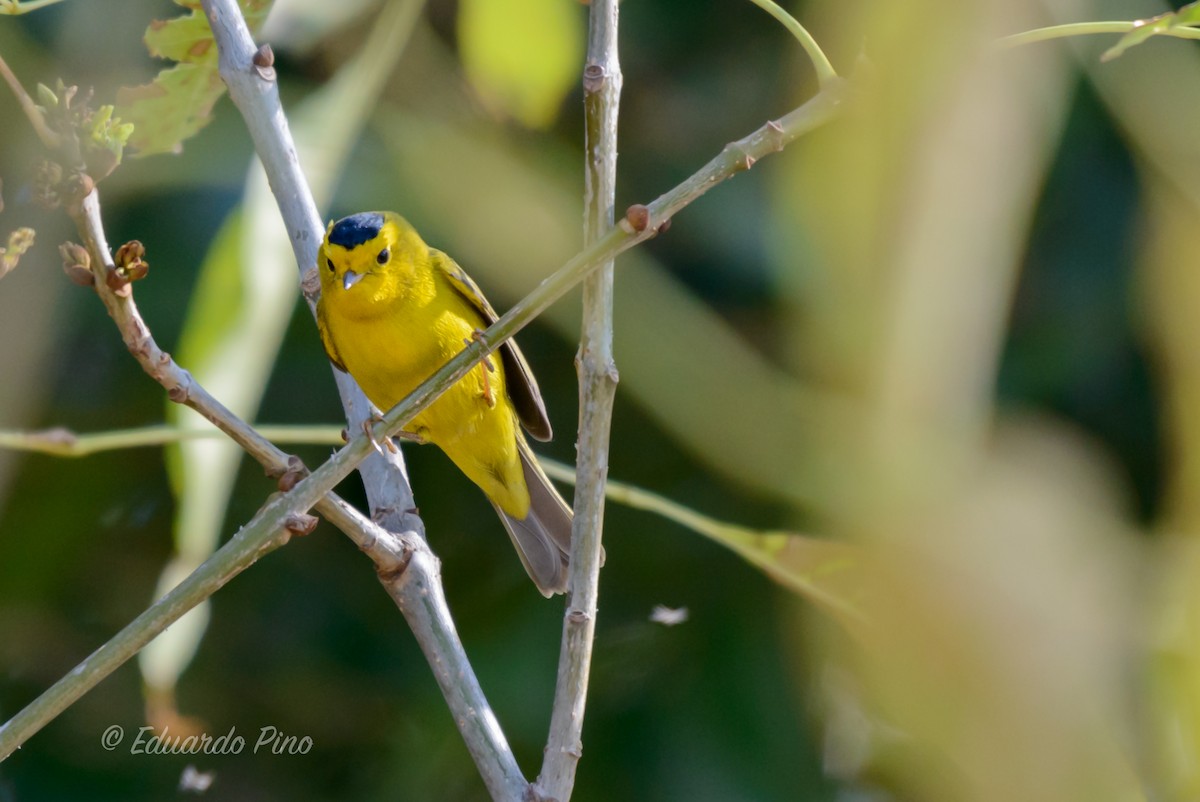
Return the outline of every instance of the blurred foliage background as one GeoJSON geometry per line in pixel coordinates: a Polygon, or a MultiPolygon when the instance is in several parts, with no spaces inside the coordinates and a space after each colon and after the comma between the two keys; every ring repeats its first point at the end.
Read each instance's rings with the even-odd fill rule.
{"type": "MultiPolygon", "coordinates": [[[[840,119],[700,199],[659,238],[617,263],[616,354],[621,373],[609,473],[719,519],[758,529],[802,531],[854,547],[827,590],[856,613],[849,627],[691,530],[610,503],[595,659],[576,800],[1200,799],[1200,596],[1195,589],[1200,527],[1200,367],[1194,354],[1200,298],[1200,60],[1192,43],[1158,39],[1102,64],[1111,36],[998,51],[999,36],[1057,22],[1148,17],[1167,8],[1150,0],[913,0],[899,4],[811,0],[789,5],[858,88],[840,119]],[[688,622],[668,628],[648,620],[655,604],[688,608],[688,622]]],[[[123,667],[0,766],[0,799],[159,799],[175,794],[185,765],[216,773],[209,794],[222,799],[480,799],[485,793],[420,653],[362,555],[325,525],[258,564],[215,596],[207,613],[173,630],[141,664],[123,667]],[[309,755],[149,756],[100,748],[101,733],[173,715],[216,736],[233,728],[251,740],[264,725],[314,740],[309,755]]],[[[278,0],[260,37],[273,43],[284,101],[326,218],[368,208],[394,208],[471,271],[499,309],[510,305],[579,248],[582,204],[580,69],[587,8],[565,0],[431,0],[426,4],[278,0]]],[[[132,449],[73,460],[0,451],[0,719],[10,716],[147,606],[166,572],[185,570],[248,518],[274,486],[247,460],[211,444],[174,451],[132,449]]],[[[308,312],[295,312],[295,277],[238,112],[222,98],[211,122],[177,154],[130,158],[101,185],[110,242],[142,239],[153,271],[135,293],[155,337],[218,396],[261,422],[335,423],[341,410],[308,312]]],[[[733,140],[808,98],[816,82],[799,46],[759,8],[732,0],[628,0],[621,13],[622,97],[618,208],[657,197],[733,140]]],[[[71,236],[65,216],[28,203],[39,149],[10,94],[0,93],[1,231],[33,225],[38,244],[0,284],[0,428],[98,431],[156,423],[177,414],[125,351],[99,303],[62,276],[55,245],[71,236]]],[[[485,500],[436,449],[406,448],[410,472],[465,646],[524,769],[536,771],[549,717],[562,608],[533,591],[485,500]]],[[[147,23],[179,12],[167,0],[126,0],[121,6],[75,1],[0,22],[0,51],[27,87],[60,77],[110,101],[163,68],[141,42],[147,23]]],[[[559,438],[542,452],[569,462],[577,402],[573,364],[579,298],[569,296],[519,338],[541,381],[559,438]]],[[[329,450],[294,449],[312,466],[329,450]]],[[[340,492],[363,503],[354,478],[340,492]]]]}

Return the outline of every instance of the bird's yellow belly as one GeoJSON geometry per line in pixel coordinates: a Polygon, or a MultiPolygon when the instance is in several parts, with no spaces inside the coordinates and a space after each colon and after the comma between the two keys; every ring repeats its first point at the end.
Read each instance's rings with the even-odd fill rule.
{"type": "MultiPolygon", "coordinates": [[[[480,364],[404,426],[405,430],[439,446],[471,480],[507,513],[523,519],[528,512],[529,498],[517,450],[518,425],[508,405],[496,403],[506,395],[505,379],[499,358],[493,355],[487,359],[493,371],[480,364]]],[[[337,351],[349,373],[353,376],[371,401],[384,412],[394,406],[451,358],[465,348],[475,332],[468,321],[450,312],[426,315],[427,320],[399,319],[391,314],[365,319],[342,319],[332,328],[337,351]]]]}

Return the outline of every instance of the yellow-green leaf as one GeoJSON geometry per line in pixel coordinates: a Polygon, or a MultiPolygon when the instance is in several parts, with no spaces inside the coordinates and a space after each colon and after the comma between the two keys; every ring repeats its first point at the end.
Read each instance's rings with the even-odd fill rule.
{"type": "Polygon", "coordinates": [[[180,151],[184,142],[207,124],[211,116],[211,110],[224,91],[224,86],[215,68],[200,64],[179,64],[161,72],[152,83],[130,88],[122,87],[117,93],[118,106],[122,118],[132,121],[135,127],[128,143],[142,156],[159,153],[180,151]]]}
{"type": "Polygon", "coordinates": [[[16,267],[21,257],[34,245],[35,233],[33,229],[25,227],[20,227],[9,234],[5,248],[0,246],[0,277],[16,267]]]}
{"type": "Polygon", "coordinates": [[[168,20],[153,20],[144,35],[144,42],[152,56],[190,63],[215,60],[216,50],[210,27],[206,18],[201,11],[193,10],[190,14],[168,20]]]}
{"type": "Polygon", "coordinates": [[[1166,33],[1175,28],[1193,27],[1200,24],[1200,2],[1193,2],[1174,12],[1170,12],[1138,21],[1135,28],[1120,38],[1117,43],[1102,54],[1101,61],[1110,61],[1122,55],[1129,49],[1146,41],[1154,36],[1166,33]]]}
{"type": "MultiPolygon", "coordinates": [[[[117,94],[119,116],[135,126],[128,143],[142,156],[181,150],[183,142],[195,134],[209,122],[213,106],[226,89],[217,72],[217,51],[207,19],[196,3],[176,0],[177,4],[191,9],[190,13],[170,20],[154,20],[143,37],[151,55],[180,62],[161,71],[151,84],[121,88],[117,94]]],[[[257,30],[270,8],[271,0],[240,0],[240,5],[251,30],[257,30]]]]}
{"type": "Polygon", "coordinates": [[[562,102],[580,75],[585,31],[584,7],[575,0],[460,0],[458,31],[461,55],[468,78],[480,97],[494,112],[514,118],[530,128],[545,127],[553,121],[562,102]]]}

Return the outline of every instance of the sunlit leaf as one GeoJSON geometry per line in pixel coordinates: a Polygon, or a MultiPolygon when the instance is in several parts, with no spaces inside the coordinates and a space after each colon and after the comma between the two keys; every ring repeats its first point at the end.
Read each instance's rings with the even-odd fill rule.
{"type": "Polygon", "coordinates": [[[152,56],[188,63],[210,62],[216,60],[217,52],[209,24],[202,11],[194,9],[190,14],[168,20],[153,20],[145,33],[144,42],[152,56]]]}
{"type": "Polygon", "coordinates": [[[485,103],[497,113],[512,117],[529,127],[544,127],[553,121],[562,102],[580,75],[584,36],[584,17],[579,4],[568,0],[462,0],[459,7],[458,30],[461,54],[468,78],[485,103]]]}
{"type": "MultiPolygon", "coordinates": [[[[119,89],[117,97],[119,116],[136,126],[128,143],[142,155],[180,151],[184,141],[194,135],[210,121],[212,108],[225,89],[217,70],[217,52],[206,17],[194,3],[178,2],[192,10],[189,14],[166,21],[154,20],[148,28],[143,39],[152,55],[180,62],[174,66],[163,69],[151,83],[119,89]]],[[[271,0],[239,0],[251,30],[257,30],[270,8],[271,0]]]]}

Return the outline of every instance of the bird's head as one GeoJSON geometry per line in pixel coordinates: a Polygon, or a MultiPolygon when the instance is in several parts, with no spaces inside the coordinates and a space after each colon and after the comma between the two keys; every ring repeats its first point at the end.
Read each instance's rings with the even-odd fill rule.
{"type": "Polygon", "coordinates": [[[416,256],[428,250],[417,233],[405,219],[392,212],[362,212],[330,223],[318,253],[318,268],[321,277],[322,291],[326,296],[339,293],[353,293],[365,296],[375,295],[386,285],[390,285],[412,271],[416,256]]]}

